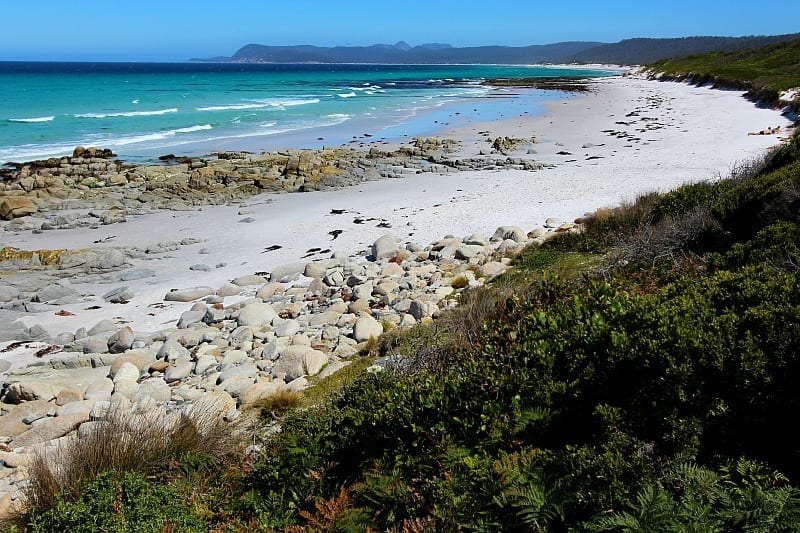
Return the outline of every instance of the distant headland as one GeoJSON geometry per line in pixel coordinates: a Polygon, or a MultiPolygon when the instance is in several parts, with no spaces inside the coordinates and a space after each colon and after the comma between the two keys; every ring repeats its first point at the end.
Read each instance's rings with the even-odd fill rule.
{"type": "Polygon", "coordinates": [[[574,41],[518,47],[500,46],[457,47],[441,43],[428,43],[413,47],[403,41],[393,44],[376,44],[369,46],[347,46],[325,47],[310,45],[275,46],[256,44],[248,44],[242,47],[231,56],[219,56],[211,58],[194,58],[189,61],[199,62],[266,63],[332,63],[419,64],[531,64],[540,63],[563,64],[617,64],[624,65],[643,64],[667,58],[710,52],[722,52],[757,47],[800,38],[800,33],[783,35],[731,37],[703,36],[675,38],[632,38],[613,43],[574,41]]]}

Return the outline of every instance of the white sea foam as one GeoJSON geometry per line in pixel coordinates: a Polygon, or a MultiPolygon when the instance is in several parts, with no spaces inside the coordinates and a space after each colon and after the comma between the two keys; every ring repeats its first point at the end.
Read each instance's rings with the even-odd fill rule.
{"type": "Polygon", "coordinates": [[[315,98],[274,98],[259,100],[261,102],[276,106],[283,106],[288,107],[305,105],[316,104],[320,102],[319,98],[313,97],[315,98]]]}
{"type": "Polygon", "coordinates": [[[272,107],[268,104],[233,104],[231,105],[223,105],[215,106],[199,107],[195,109],[198,111],[218,111],[235,110],[256,109],[260,109],[270,107],[272,107]]]}
{"type": "Polygon", "coordinates": [[[351,92],[349,93],[339,93],[338,96],[342,98],[349,98],[357,96],[355,92],[351,92]]]}
{"type": "Polygon", "coordinates": [[[10,118],[7,120],[11,122],[26,123],[40,123],[53,121],[55,117],[53,116],[47,116],[43,117],[23,118],[10,118]]]}
{"type": "Polygon", "coordinates": [[[115,139],[109,139],[104,142],[112,146],[124,146],[152,141],[156,141],[169,138],[179,134],[191,133],[201,131],[214,129],[209,123],[202,125],[197,125],[189,127],[167,130],[149,134],[137,135],[115,139]]]}
{"type": "Polygon", "coordinates": [[[172,113],[178,113],[178,108],[168,108],[168,109],[145,111],[117,112],[109,113],[81,113],[72,115],[76,118],[93,118],[100,119],[112,117],[125,117],[148,116],[162,115],[172,113]]]}
{"type": "Polygon", "coordinates": [[[247,103],[242,103],[199,107],[195,110],[202,111],[223,111],[233,110],[264,109],[269,108],[281,110],[287,107],[314,104],[319,103],[319,98],[270,98],[266,99],[260,99],[247,103]]]}
{"type": "Polygon", "coordinates": [[[68,155],[72,153],[76,143],[66,144],[51,144],[47,145],[29,144],[9,147],[0,149],[0,162],[16,161],[19,162],[58,156],[68,155]]]}
{"type": "Polygon", "coordinates": [[[139,99],[135,99],[130,103],[135,104],[139,104],[139,99]]]}
{"type": "Polygon", "coordinates": [[[198,131],[210,130],[214,128],[209,124],[202,125],[197,125],[189,127],[172,130],[176,133],[189,133],[198,131]]]}
{"type": "Polygon", "coordinates": [[[196,138],[189,140],[181,140],[177,142],[170,142],[167,146],[174,146],[195,143],[202,143],[218,141],[228,139],[239,139],[252,137],[269,136],[284,134],[318,128],[329,127],[338,125],[349,120],[351,115],[338,113],[324,116],[327,120],[319,122],[308,122],[282,125],[280,128],[274,128],[278,122],[267,122],[258,124],[257,129],[254,129],[240,133],[234,133],[226,134],[221,131],[219,135],[201,138],[196,138]]]}

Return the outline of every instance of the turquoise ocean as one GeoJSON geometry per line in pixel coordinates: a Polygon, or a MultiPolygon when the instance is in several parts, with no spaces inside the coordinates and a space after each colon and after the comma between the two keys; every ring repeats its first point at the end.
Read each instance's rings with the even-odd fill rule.
{"type": "Polygon", "coordinates": [[[136,160],[153,159],[161,154],[200,155],[218,150],[258,150],[343,144],[368,132],[370,138],[390,140],[435,133],[436,127],[453,126],[470,119],[493,120],[506,116],[509,99],[522,98],[529,113],[541,112],[541,101],[566,97],[560,91],[495,89],[481,84],[485,79],[535,77],[590,77],[611,75],[609,71],[562,67],[474,65],[273,65],[181,63],[176,64],[0,62],[0,164],[67,155],[78,145],[110,148],[122,158],[136,160]]]}

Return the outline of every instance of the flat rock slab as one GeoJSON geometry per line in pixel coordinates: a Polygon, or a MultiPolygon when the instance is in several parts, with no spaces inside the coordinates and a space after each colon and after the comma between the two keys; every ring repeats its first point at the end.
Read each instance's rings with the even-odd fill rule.
{"type": "Polygon", "coordinates": [[[117,280],[123,282],[130,281],[152,277],[156,277],[156,273],[152,270],[148,269],[133,269],[120,273],[116,278],[117,280]]]}
{"type": "Polygon", "coordinates": [[[76,268],[94,272],[98,271],[103,272],[119,268],[127,265],[125,255],[122,251],[115,249],[90,249],[86,250],[68,250],[61,256],[59,265],[61,269],[76,268]]]}
{"type": "Polygon", "coordinates": [[[19,369],[10,373],[6,380],[9,385],[4,397],[4,402],[11,403],[41,399],[46,401],[55,398],[61,390],[68,389],[76,390],[84,393],[91,383],[102,380],[108,375],[110,367],[63,369],[56,370],[46,367],[33,366],[19,369]]]}
{"type": "Polygon", "coordinates": [[[306,262],[294,262],[281,265],[273,269],[270,274],[270,281],[279,282],[284,279],[288,279],[301,274],[305,271],[306,262]]]}
{"type": "Polygon", "coordinates": [[[14,438],[10,444],[11,449],[31,446],[59,438],[74,430],[83,422],[88,420],[89,412],[84,413],[75,413],[62,416],[45,418],[38,422],[34,427],[14,438]]]}
{"type": "Polygon", "coordinates": [[[8,302],[13,300],[19,297],[20,293],[16,287],[4,285],[0,285],[0,302],[8,302]]]}
{"type": "Polygon", "coordinates": [[[23,423],[23,419],[30,417],[32,415],[45,414],[54,408],[53,404],[43,400],[35,400],[20,404],[12,408],[11,411],[0,417],[0,436],[7,437],[14,437],[28,430],[29,426],[23,423]]]}
{"type": "Polygon", "coordinates": [[[231,283],[235,285],[240,287],[245,286],[262,285],[266,283],[267,281],[265,277],[257,275],[246,275],[234,279],[231,283]]]}
{"type": "Polygon", "coordinates": [[[33,298],[33,302],[48,303],[60,305],[76,303],[80,297],[79,293],[71,287],[61,282],[57,282],[46,286],[36,292],[33,298]]]}
{"type": "Polygon", "coordinates": [[[122,286],[124,287],[119,287],[108,292],[101,297],[106,301],[110,303],[121,303],[129,301],[136,295],[133,290],[126,286],[122,286]]]}
{"type": "Polygon", "coordinates": [[[215,290],[213,288],[204,286],[202,287],[196,287],[171,291],[164,296],[164,301],[189,302],[214,294],[215,290]]]}
{"type": "Polygon", "coordinates": [[[6,220],[10,220],[14,218],[20,217],[36,213],[38,209],[35,203],[30,199],[22,197],[9,197],[3,199],[0,203],[0,217],[6,220]]]}

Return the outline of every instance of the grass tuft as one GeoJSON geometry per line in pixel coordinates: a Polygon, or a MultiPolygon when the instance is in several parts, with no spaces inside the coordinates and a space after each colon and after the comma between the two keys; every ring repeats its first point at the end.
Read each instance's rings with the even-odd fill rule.
{"type": "Polygon", "coordinates": [[[287,389],[280,389],[274,393],[260,400],[251,407],[260,412],[263,418],[269,418],[273,416],[281,417],[289,411],[301,405],[304,393],[287,389]]]}
{"type": "Polygon", "coordinates": [[[75,501],[80,495],[82,489],[106,472],[135,472],[147,475],[155,475],[166,470],[176,462],[187,461],[195,465],[211,466],[238,455],[243,448],[243,437],[236,425],[223,420],[223,410],[218,403],[209,401],[196,403],[190,411],[166,416],[163,411],[157,410],[141,413],[133,412],[127,409],[112,407],[104,420],[96,422],[80,438],[75,437],[54,448],[40,450],[35,454],[28,470],[29,482],[24,492],[25,510],[51,508],[60,500],[75,501]]]}

